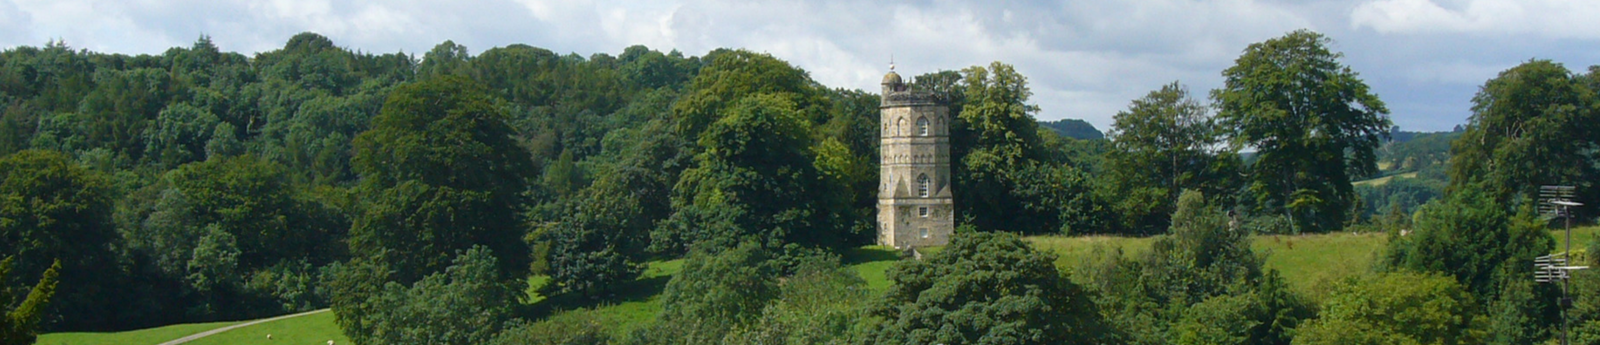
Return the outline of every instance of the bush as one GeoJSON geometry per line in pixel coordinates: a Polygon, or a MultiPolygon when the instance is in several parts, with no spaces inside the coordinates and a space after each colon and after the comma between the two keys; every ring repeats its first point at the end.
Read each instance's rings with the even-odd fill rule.
{"type": "Polygon", "coordinates": [[[442,272],[431,274],[408,287],[394,282],[383,284],[381,289],[375,289],[376,282],[388,278],[380,266],[365,264],[352,265],[335,274],[334,310],[342,331],[357,343],[378,344],[480,344],[490,340],[511,319],[516,290],[497,273],[497,260],[486,248],[477,245],[456,257],[452,264],[442,272]]]}
{"type": "Polygon", "coordinates": [[[1502,290],[1501,286],[1503,279],[1527,279],[1524,275],[1502,276],[1514,272],[1526,272],[1531,266],[1534,258],[1551,252],[1555,242],[1544,230],[1543,223],[1526,207],[1515,215],[1478,188],[1467,188],[1424,206],[1415,217],[1413,235],[1391,239],[1387,262],[1392,268],[1426,272],[1439,272],[1453,277],[1480,300],[1492,300],[1502,290]]]}
{"type": "Polygon", "coordinates": [[[782,280],[779,287],[779,296],[763,310],[761,319],[750,327],[739,329],[729,334],[722,342],[732,344],[847,344],[849,332],[859,321],[871,296],[865,285],[865,281],[852,271],[842,268],[836,258],[824,256],[814,258],[800,265],[796,273],[782,280]]]}
{"type": "Polygon", "coordinates": [[[895,283],[869,314],[870,320],[864,321],[861,343],[900,344],[1063,344],[1100,343],[1110,338],[1097,308],[1087,293],[1056,269],[1054,255],[1037,251],[1019,237],[1008,233],[978,233],[956,235],[944,250],[921,261],[902,261],[889,270],[888,278],[895,283]]]}
{"type": "Polygon", "coordinates": [[[1261,215],[1249,218],[1243,222],[1241,229],[1250,234],[1265,235],[1277,235],[1294,234],[1294,230],[1292,224],[1287,216],[1279,214],[1277,215],[1261,215]]]}
{"type": "Polygon", "coordinates": [[[607,324],[607,320],[601,319],[593,310],[576,310],[558,314],[540,322],[520,324],[509,328],[494,337],[488,344],[493,345],[576,345],[607,344],[612,341],[607,324]]]}
{"type": "Polygon", "coordinates": [[[703,250],[696,250],[684,261],[683,270],[669,281],[662,296],[663,309],[654,324],[638,329],[629,341],[648,344],[720,344],[727,333],[734,329],[750,326],[757,321],[768,302],[779,296],[777,279],[779,266],[763,248],[753,242],[745,242],[736,248],[712,255],[703,250]]]}
{"type": "Polygon", "coordinates": [[[1454,280],[1444,275],[1402,272],[1384,274],[1374,277],[1353,278],[1336,287],[1321,309],[1320,318],[1311,320],[1296,331],[1295,344],[1473,344],[1483,337],[1482,331],[1475,328],[1480,311],[1473,297],[1454,280]]]}
{"type": "Polygon", "coordinates": [[[1173,327],[1173,337],[1176,344],[1246,344],[1252,329],[1260,325],[1255,316],[1262,314],[1264,309],[1252,292],[1238,295],[1226,295],[1216,296],[1191,306],[1183,312],[1182,316],[1173,327]]]}

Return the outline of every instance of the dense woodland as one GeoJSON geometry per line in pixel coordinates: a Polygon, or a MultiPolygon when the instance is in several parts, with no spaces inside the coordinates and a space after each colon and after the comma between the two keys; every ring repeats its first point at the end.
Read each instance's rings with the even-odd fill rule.
{"type": "MultiPolygon", "coordinates": [[[[1002,62],[919,75],[911,83],[951,106],[957,236],[949,246],[923,260],[904,260],[890,270],[887,294],[867,293],[859,276],[841,268],[839,252],[872,243],[877,186],[878,94],[821,86],[802,70],[773,56],[741,50],[716,50],[699,57],[629,46],[617,56],[561,54],[522,44],[473,52],[448,40],[423,55],[375,54],[342,47],[315,33],[296,34],[282,48],[250,56],[219,51],[208,37],[158,55],[131,56],[75,50],[61,42],[0,52],[0,252],[10,256],[0,267],[8,309],[0,341],[28,344],[36,331],[103,331],[265,316],[332,306],[341,330],[361,344],[716,344],[720,343],[1047,344],[1527,344],[1552,339],[1558,290],[1523,276],[1533,257],[1553,252],[1554,243],[1533,207],[1539,184],[1576,184],[1581,200],[1600,202],[1600,66],[1579,74],[1551,61],[1531,60],[1488,80],[1472,101],[1469,123],[1452,133],[1410,133],[1393,128],[1384,104],[1318,33],[1303,30],[1245,47],[1220,88],[1200,95],[1176,81],[1131,102],[1104,134],[1081,121],[1037,122],[1026,78],[1002,62]],[[1313,296],[1291,290],[1246,242],[1251,235],[1339,232],[1388,231],[1393,239],[1378,268],[1313,296]],[[666,283],[663,310],[647,326],[618,337],[580,314],[551,312],[615,302],[649,261],[684,258],[683,271],[666,283]],[[1109,253],[1068,271],[1017,236],[1038,234],[1158,236],[1148,254],[1109,253]],[[530,276],[546,280],[535,304],[524,291],[530,276]],[[1384,184],[1351,183],[1388,176],[1384,184]]],[[[1600,345],[1600,279],[1586,272],[1575,279],[1575,343],[1600,345]]],[[[1594,208],[1585,208],[1577,220],[1593,221],[1594,208]]]]}

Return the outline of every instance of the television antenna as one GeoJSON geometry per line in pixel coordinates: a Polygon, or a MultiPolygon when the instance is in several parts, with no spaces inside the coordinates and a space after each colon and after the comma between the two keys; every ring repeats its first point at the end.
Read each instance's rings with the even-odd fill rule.
{"type": "Polygon", "coordinates": [[[1566,310],[1572,304],[1572,300],[1568,293],[1568,281],[1573,271],[1589,269],[1589,266],[1568,266],[1568,255],[1571,251],[1572,236],[1571,232],[1572,208],[1584,205],[1574,201],[1575,188],[1571,186],[1547,186],[1540,186],[1540,196],[1538,206],[1541,216],[1546,219],[1564,218],[1566,239],[1564,251],[1560,253],[1537,257],[1534,261],[1535,271],[1535,281],[1539,283],[1560,283],[1562,294],[1558,306],[1561,312],[1562,322],[1562,345],[1568,344],[1568,323],[1566,310]]]}

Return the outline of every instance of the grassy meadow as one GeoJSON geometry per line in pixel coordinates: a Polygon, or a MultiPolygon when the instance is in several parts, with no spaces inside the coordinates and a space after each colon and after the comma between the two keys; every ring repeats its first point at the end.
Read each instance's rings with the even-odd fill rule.
{"type": "Polygon", "coordinates": [[[53,333],[40,335],[36,344],[43,345],[122,345],[157,344],[204,331],[236,324],[243,321],[229,321],[225,322],[197,323],[172,325],[132,331],[99,333],[83,332],[53,333]]]}
{"type": "Polygon", "coordinates": [[[1352,182],[1352,185],[1357,186],[1365,185],[1374,187],[1382,185],[1397,177],[1404,178],[1416,178],[1419,173],[1413,172],[1405,173],[1380,177],[1359,181],[1352,182]]]}
{"type": "MultiPolygon", "coordinates": [[[[1266,268],[1278,270],[1296,289],[1306,293],[1320,291],[1329,283],[1345,277],[1369,272],[1387,244],[1387,235],[1380,233],[1332,233],[1328,234],[1253,236],[1253,249],[1266,255],[1266,268]]],[[[547,281],[541,277],[530,278],[528,301],[536,314],[549,315],[578,311],[595,314],[607,323],[616,335],[623,335],[653,319],[661,309],[660,295],[669,279],[683,269],[681,260],[651,261],[639,279],[613,302],[588,306],[581,302],[552,300],[534,292],[547,281]]],[[[200,345],[225,344],[324,344],[328,339],[340,344],[350,343],[339,331],[330,312],[270,322],[232,330],[196,340],[187,344],[200,345]],[[266,334],[273,334],[273,340],[266,339],[266,334]]],[[[1153,237],[1079,236],[1033,236],[1027,238],[1035,247],[1058,255],[1057,266],[1067,272],[1098,255],[1119,251],[1128,256],[1137,256],[1149,250],[1153,237]]],[[[113,333],[58,333],[41,335],[38,344],[47,345],[156,344],[203,331],[239,323],[235,321],[176,325],[148,329],[113,333]]],[[[862,276],[872,291],[883,292],[890,286],[885,271],[900,258],[900,253],[888,247],[869,246],[855,249],[842,255],[843,264],[862,276]]],[[[1580,253],[1599,231],[1600,227],[1584,227],[1573,230],[1574,253],[1580,253]]],[[[1564,241],[1564,232],[1551,231],[1559,251],[1564,241]]],[[[936,253],[938,248],[925,252],[936,253]]]]}

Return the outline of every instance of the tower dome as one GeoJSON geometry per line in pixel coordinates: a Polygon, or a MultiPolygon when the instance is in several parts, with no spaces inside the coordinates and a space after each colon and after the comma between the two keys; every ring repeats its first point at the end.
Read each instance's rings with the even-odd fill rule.
{"type": "Polygon", "coordinates": [[[899,85],[904,83],[900,75],[895,72],[891,70],[884,77],[882,83],[884,85],[899,85]]]}

